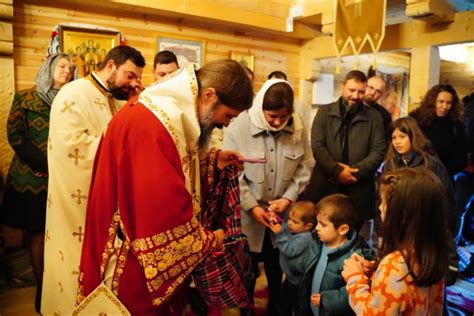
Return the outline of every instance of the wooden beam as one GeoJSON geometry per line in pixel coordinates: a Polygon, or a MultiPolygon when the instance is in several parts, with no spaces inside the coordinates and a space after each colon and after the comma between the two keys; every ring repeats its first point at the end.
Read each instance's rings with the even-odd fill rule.
{"type": "MultiPolygon", "coordinates": [[[[450,23],[430,24],[423,21],[414,21],[402,24],[386,26],[386,33],[385,38],[381,46],[380,51],[385,51],[409,49],[422,46],[435,46],[453,44],[474,41],[474,11],[455,13],[454,21],[450,23]]],[[[322,36],[313,39],[303,44],[301,53],[304,57],[303,60],[308,59],[308,63],[313,59],[330,58],[336,56],[332,37],[328,36],[322,36]]],[[[365,45],[361,53],[370,53],[369,45],[365,45]]],[[[347,48],[343,55],[353,55],[352,51],[347,48]]]]}
{"type": "Polygon", "coordinates": [[[408,17],[424,20],[431,23],[450,22],[454,20],[455,11],[451,5],[445,0],[406,0],[406,8],[405,12],[408,17]]]}
{"type": "Polygon", "coordinates": [[[147,10],[158,11],[164,14],[171,14],[174,16],[182,16],[199,21],[211,21],[215,23],[231,24],[246,28],[255,28],[272,32],[278,32],[290,37],[301,39],[310,39],[321,34],[317,31],[301,23],[295,22],[293,32],[286,32],[286,17],[277,17],[224,5],[207,0],[170,0],[166,1],[144,0],[109,0],[108,3],[112,3],[129,7],[134,7],[134,11],[147,12],[147,10]]]}

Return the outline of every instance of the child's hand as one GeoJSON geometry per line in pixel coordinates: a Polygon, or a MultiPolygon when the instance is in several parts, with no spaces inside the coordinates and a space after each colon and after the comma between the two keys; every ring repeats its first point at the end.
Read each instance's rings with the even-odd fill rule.
{"type": "Polygon", "coordinates": [[[352,258],[361,264],[362,267],[365,274],[369,273],[371,270],[372,265],[373,267],[374,261],[371,261],[367,260],[358,254],[357,253],[353,253],[351,257],[352,258]]]}
{"type": "Polygon", "coordinates": [[[311,296],[311,304],[318,307],[320,306],[321,296],[319,293],[312,293],[311,296]]]}
{"type": "Polygon", "coordinates": [[[361,273],[364,274],[363,268],[360,262],[357,261],[354,257],[350,257],[349,259],[344,260],[344,264],[342,273],[341,274],[346,282],[347,282],[347,278],[355,274],[361,273]]]}
{"type": "Polygon", "coordinates": [[[272,232],[277,234],[282,232],[283,228],[282,230],[282,225],[277,223],[273,224],[271,224],[270,228],[272,231],[272,232]]]}

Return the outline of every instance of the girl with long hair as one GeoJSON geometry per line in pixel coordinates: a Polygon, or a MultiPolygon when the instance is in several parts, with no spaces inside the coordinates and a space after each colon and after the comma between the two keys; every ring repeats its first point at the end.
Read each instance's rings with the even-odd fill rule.
{"type": "Polygon", "coordinates": [[[357,315],[411,315],[416,314],[443,315],[444,283],[443,278],[448,268],[448,259],[446,255],[448,247],[448,233],[446,217],[447,202],[441,182],[431,171],[424,167],[404,168],[385,173],[380,180],[379,190],[381,199],[380,210],[383,226],[383,239],[378,258],[373,264],[356,254],[345,261],[342,274],[347,283],[347,288],[350,304],[357,315]]]}

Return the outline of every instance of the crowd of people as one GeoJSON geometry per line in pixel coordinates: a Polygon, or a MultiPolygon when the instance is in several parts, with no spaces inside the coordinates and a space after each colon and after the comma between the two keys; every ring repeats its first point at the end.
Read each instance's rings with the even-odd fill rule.
{"type": "MultiPolygon", "coordinates": [[[[442,315],[446,305],[445,286],[454,284],[458,273],[457,243],[463,241],[462,232],[469,215],[463,211],[472,194],[472,149],[472,113],[464,126],[463,104],[452,85],[434,85],[411,115],[392,121],[389,113],[379,102],[385,91],[385,81],[379,76],[368,77],[357,69],[346,74],[338,100],[318,108],[314,122],[307,122],[308,112],[296,98],[293,87],[282,71],[272,72],[254,96],[252,71],[231,60],[215,60],[198,69],[180,65],[171,51],[158,52],[153,62],[154,83],[144,89],[141,80],[145,60],[139,51],[129,46],[118,46],[110,50],[93,72],[85,78],[73,80],[73,57],[63,54],[48,56],[37,74],[35,87],[16,93],[8,120],[8,140],[15,153],[9,172],[0,219],[2,224],[27,231],[31,236],[31,259],[37,283],[35,309],[45,315],[67,315],[88,303],[99,288],[106,288],[119,307],[135,315],[182,315],[193,288],[216,292],[239,305],[223,304],[222,308],[239,307],[241,315],[254,315],[255,285],[262,261],[268,286],[268,315],[442,315]],[[192,274],[210,258],[220,258],[229,244],[240,238],[245,239],[239,257],[240,278],[233,280],[245,288],[244,297],[232,298],[236,291],[204,287],[192,274]],[[227,204],[240,208],[239,235],[230,235],[224,226],[204,226],[201,209],[219,213],[227,204]],[[239,178],[234,182],[219,176],[225,172],[239,178]]],[[[472,110],[472,97],[466,100],[466,118],[472,110]]],[[[219,273],[223,273],[229,263],[222,260],[219,273]]]]}

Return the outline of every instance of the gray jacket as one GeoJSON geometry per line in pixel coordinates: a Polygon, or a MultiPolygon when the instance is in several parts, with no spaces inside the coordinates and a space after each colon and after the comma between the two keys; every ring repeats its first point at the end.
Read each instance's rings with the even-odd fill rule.
{"type": "Polygon", "coordinates": [[[281,131],[274,134],[257,127],[251,122],[248,112],[246,111],[241,113],[229,127],[224,130],[224,136],[223,149],[238,150],[245,158],[266,158],[267,162],[263,164],[251,163],[244,163],[244,170],[240,177],[241,220],[243,233],[247,235],[251,252],[261,252],[265,231],[265,227],[256,222],[250,210],[254,207],[259,205],[264,207],[268,206],[268,201],[280,198],[287,198],[295,202],[308,183],[314,163],[307,135],[305,129],[299,142],[295,144],[292,141],[293,127],[290,123],[281,131]]]}
{"type": "Polygon", "coordinates": [[[314,157],[316,161],[316,166],[313,173],[308,191],[308,198],[316,203],[325,196],[336,193],[344,193],[352,198],[358,211],[360,223],[368,219],[373,218],[375,210],[375,172],[382,162],[385,154],[386,144],[385,132],[380,114],[374,109],[361,105],[358,109],[348,128],[348,165],[360,169],[356,175],[358,181],[353,184],[344,186],[337,183],[337,179],[342,170],[338,163],[342,161],[342,151],[340,137],[342,130],[342,119],[339,106],[340,100],[323,106],[319,109],[312,126],[311,143],[314,157]]]}

